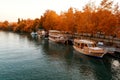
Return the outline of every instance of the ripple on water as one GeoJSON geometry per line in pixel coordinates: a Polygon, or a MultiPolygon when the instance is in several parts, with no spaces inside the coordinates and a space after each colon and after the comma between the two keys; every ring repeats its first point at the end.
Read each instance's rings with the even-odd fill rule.
{"type": "Polygon", "coordinates": [[[0,30],[0,80],[110,80],[114,79],[115,80],[120,79],[120,66],[118,66],[118,59],[116,62],[114,58],[112,61],[110,57],[106,57],[102,59],[97,59],[83,55],[77,55],[80,53],[76,53],[72,47],[73,46],[67,46],[60,44],[53,43],[43,39],[34,39],[25,35],[21,35],[9,32],[1,32],[0,30]]]}

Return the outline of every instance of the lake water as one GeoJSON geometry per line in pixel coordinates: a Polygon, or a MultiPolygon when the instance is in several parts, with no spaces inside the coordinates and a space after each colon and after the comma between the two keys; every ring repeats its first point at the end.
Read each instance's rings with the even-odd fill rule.
{"type": "Polygon", "coordinates": [[[62,44],[57,44],[46,39],[33,39],[31,36],[27,35],[22,35],[14,33],[0,31],[0,80],[120,80],[120,60],[109,56],[104,55],[103,59],[98,59],[80,54],[74,50],[72,46],[68,45],[67,46],[62,44]]]}

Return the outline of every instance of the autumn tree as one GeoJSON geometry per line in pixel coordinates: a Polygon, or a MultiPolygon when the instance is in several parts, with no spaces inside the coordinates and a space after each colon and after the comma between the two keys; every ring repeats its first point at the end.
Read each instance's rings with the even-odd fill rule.
{"type": "Polygon", "coordinates": [[[12,30],[16,32],[30,32],[38,30],[40,28],[44,28],[45,30],[49,30],[54,29],[62,31],[68,31],[74,33],[78,32],[81,33],[96,33],[100,31],[105,33],[107,35],[113,35],[115,34],[120,37],[120,9],[118,3],[113,6],[113,1],[109,0],[102,0],[100,4],[100,5],[97,6],[93,3],[95,2],[90,2],[84,6],[82,10],[80,11],[72,7],[67,10],[69,11],[63,12],[62,11],[60,15],[58,15],[55,11],[51,10],[46,10],[44,14],[40,18],[33,19],[35,20],[29,19],[25,20],[18,18],[18,21],[19,22],[10,24],[8,21],[0,22],[0,29],[5,30],[12,30]]]}
{"type": "Polygon", "coordinates": [[[40,24],[40,20],[37,18],[33,21],[32,30],[34,31],[38,30],[40,24]]]}
{"type": "Polygon", "coordinates": [[[2,22],[0,22],[0,31],[2,28],[2,22]]]}
{"type": "Polygon", "coordinates": [[[2,30],[7,30],[9,25],[9,22],[8,21],[4,21],[1,26],[2,26],[2,30]]]}
{"type": "Polygon", "coordinates": [[[34,20],[29,19],[28,18],[25,22],[26,25],[23,30],[25,31],[23,32],[32,32],[33,31],[32,27],[33,29],[33,24],[34,20]]]}
{"type": "Polygon", "coordinates": [[[67,26],[64,27],[66,31],[70,31],[74,33],[75,32],[76,32],[75,24],[75,20],[74,11],[72,7],[70,8],[69,8],[67,12],[65,14],[65,19],[64,17],[65,21],[65,25],[67,26]]]}
{"type": "Polygon", "coordinates": [[[74,22],[75,28],[77,33],[82,33],[83,32],[83,28],[82,24],[83,26],[82,21],[82,12],[77,10],[76,8],[74,15],[75,17],[75,24],[74,22]]]}
{"type": "Polygon", "coordinates": [[[46,30],[55,29],[56,25],[57,27],[58,16],[55,11],[49,10],[47,10],[44,14],[43,16],[44,20],[44,22],[42,24],[43,26],[46,30]]]}
{"type": "Polygon", "coordinates": [[[107,10],[111,11],[112,9],[113,1],[109,0],[102,0],[100,4],[100,10],[107,10]]]}
{"type": "Polygon", "coordinates": [[[88,32],[92,32],[93,27],[92,23],[93,24],[91,20],[92,18],[92,6],[91,8],[90,3],[86,5],[85,6],[83,10],[82,17],[82,19],[81,23],[82,21],[82,26],[83,32],[90,33],[88,32]]]}
{"type": "Polygon", "coordinates": [[[22,21],[18,24],[19,25],[15,27],[14,30],[16,32],[24,32],[24,27],[26,26],[25,22],[27,21],[25,20],[22,21]]]}
{"type": "Polygon", "coordinates": [[[114,34],[118,35],[116,36],[120,38],[120,9],[118,3],[114,5],[113,14],[115,15],[116,21],[116,28],[114,32],[114,34]]]}
{"type": "Polygon", "coordinates": [[[107,35],[111,35],[114,34],[114,31],[116,27],[116,18],[114,14],[112,13],[112,9],[113,1],[107,0],[103,0],[102,2],[101,0],[100,8],[98,8],[97,14],[98,22],[99,20],[98,26],[98,30],[99,30],[106,33],[107,35]]]}

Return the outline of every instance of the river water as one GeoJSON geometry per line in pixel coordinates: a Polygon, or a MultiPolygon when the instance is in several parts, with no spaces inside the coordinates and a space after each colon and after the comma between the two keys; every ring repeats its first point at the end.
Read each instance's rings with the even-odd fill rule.
{"type": "Polygon", "coordinates": [[[14,33],[0,31],[0,80],[120,80],[120,60],[112,57],[110,56],[104,56],[103,59],[98,59],[80,54],[74,50],[72,46],[68,45],[67,46],[62,44],[57,44],[46,39],[35,39],[28,35],[22,35],[14,33]]]}

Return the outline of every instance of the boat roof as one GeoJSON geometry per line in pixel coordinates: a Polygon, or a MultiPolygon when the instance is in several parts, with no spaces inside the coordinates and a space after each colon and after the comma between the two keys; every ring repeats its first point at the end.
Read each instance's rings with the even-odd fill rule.
{"type": "Polygon", "coordinates": [[[49,30],[49,32],[59,32],[61,31],[55,30],[49,30]]]}
{"type": "Polygon", "coordinates": [[[80,43],[93,44],[95,43],[95,41],[82,39],[76,39],[73,41],[80,43]]]}
{"type": "Polygon", "coordinates": [[[52,37],[57,37],[55,38],[60,37],[62,36],[59,35],[49,35],[52,37]]]}

